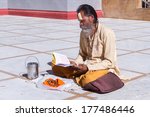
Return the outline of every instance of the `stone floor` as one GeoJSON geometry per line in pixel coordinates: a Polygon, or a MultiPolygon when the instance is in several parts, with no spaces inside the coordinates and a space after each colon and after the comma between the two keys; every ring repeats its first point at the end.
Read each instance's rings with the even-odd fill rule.
{"type": "MultiPolygon", "coordinates": [[[[79,32],[80,34],[79,22],[76,20],[67,20],[49,19],[28,17],[18,16],[11,16],[0,16],[0,99],[2,100],[6,99],[19,100],[59,100],[108,100],[137,100],[150,99],[150,39],[150,21],[127,20],[119,19],[103,18],[99,19],[100,22],[106,25],[114,30],[117,38],[118,65],[121,70],[121,74],[123,75],[126,82],[124,87],[118,90],[111,93],[105,94],[97,94],[92,92],[88,92],[83,90],[74,83],[75,88],[74,90],[60,91],[52,90],[48,90],[37,88],[33,82],[22,78],[21,75],[26,73],[26,65],[27,57],[34,56],[38,58],[40,66],[39,70],[40,74],[44,73],[48,70],[51,70],[51,68],[47,63],[51,61],[51,53],[56,52],[61,53],[67,55],[71,59],[75,59],[78,53],[79,45],[79,32]]],[[[49,75],[52,77],[57,77],[53,75],[49,75]]]]}

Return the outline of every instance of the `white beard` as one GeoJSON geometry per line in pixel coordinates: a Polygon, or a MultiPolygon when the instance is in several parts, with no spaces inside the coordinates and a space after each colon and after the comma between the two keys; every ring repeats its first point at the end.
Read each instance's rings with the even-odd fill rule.
{"type": "Polygon", "coordinates": [[[90,38],[88,37],[91,36],[93,31],[92,28],[88,28],[90,29],[82,29],[82,31],[84,34],[86,38],[90,38]]]}
{"type": "Polygon", "coordinates": [[[95,26],[94,25],[91,25],[87,26],[83,26],[81,27],[82,31],[87,39],[88,37],[89,39],[89,35],[90,37],[93,33],[94,28],[95,30],[95,26]]]}

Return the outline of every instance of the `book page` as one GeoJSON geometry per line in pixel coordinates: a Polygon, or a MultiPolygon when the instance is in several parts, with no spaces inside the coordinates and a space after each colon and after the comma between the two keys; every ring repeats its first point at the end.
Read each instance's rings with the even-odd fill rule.
{"type": "Polygon", "coordinates": [[[53,52],[53,54],[55,61],[55,65],[56,65],[65,66],[63,67],[71,66],[70,62],[66,55],[61,54],[59,53],[53,52]]]}

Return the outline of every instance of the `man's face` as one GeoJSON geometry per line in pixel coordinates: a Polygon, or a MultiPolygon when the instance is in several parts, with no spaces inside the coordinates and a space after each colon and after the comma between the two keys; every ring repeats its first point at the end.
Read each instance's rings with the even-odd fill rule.
{"type": "Polygon", "coordinates": [[[93,16],[86,16],[85,17],[84,12],[83,13],[82,11],[78,13],[78,19],[80,23],[80,28],[81,28],[83,33],[84,33],[87,38],[93,34],[95,28],[94,27],[94,22],[93,24],[94,19],[93,16]]]}
{"type": "Polygon", "coordinates": [[[91,27],[92,24],[93,26],[93,22],[91,16],[86,16],[85,17],[84,12],[82,12],[82,11],[78,13],[78,19],[80,23],[80,28],[83,29],[91,27]]]}

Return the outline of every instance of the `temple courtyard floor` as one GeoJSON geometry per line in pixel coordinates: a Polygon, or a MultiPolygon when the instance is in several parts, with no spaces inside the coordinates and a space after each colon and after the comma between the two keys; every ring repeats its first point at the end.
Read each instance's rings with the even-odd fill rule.
{"type": "Polygon", "coordinates": [[[114,30],[116,35],[117,55],[118,65],[121,71],[121,74],[124,78],[125,86],[118,90],[110,93],[104,94],[99,94],[92,92],[86,91],[77,85],[70,79],[65,79],[66,83],[68,83],[68,87],[67,87],[62,90],[52,90],[41,87],[40,80],[38,80],[46,77],[57,78],[57,76],[53,75],[51,71],[51,67],[48,63],[52,61],[52,52],[56,52],[64,54],[70,59],[76,59],[79,49],[79,36],[81,29],[79,28],[79,24],[78,20],[65,20],[51,19],[30,17],[5,15],[0,17],[0,99],[3,100],[149,100],[150,98],[150,21],[130,20],[121,19],[103,18],[99,19],[100,23],[104,24],[114,30]],[[27,72],[26,64],[31,61],[35,61],[35,56],[39,62],[39,78],[33,80],[29,80],[22,76],[22,74],[26,74],[27,72]]]}

